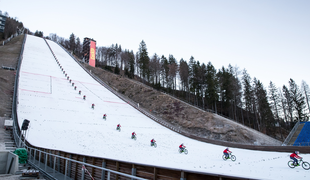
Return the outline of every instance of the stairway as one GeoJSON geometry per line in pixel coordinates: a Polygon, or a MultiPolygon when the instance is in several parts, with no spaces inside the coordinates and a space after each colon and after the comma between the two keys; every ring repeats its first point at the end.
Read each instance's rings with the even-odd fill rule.
{"type": "Polygon", "coordinates": [[[293,145],[297,138],[302,129],[305,124],[304,123],[300,123],[298,127],[292,137],[287,145],[293,145]]]}

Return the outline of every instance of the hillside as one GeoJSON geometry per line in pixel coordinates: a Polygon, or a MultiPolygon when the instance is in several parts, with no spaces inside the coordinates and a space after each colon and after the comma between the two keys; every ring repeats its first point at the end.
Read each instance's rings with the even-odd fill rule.
{"type": "Polygon", "coordinates": [[[216,140],[232,142],[244,144],[271,145],[280,145],[281,142],[254,130],[227,119],[215,114],[203,111],[181,101],[138,82],[124,77],[123,76],[114,74],[97,67],[95,68],[85,64],[83,65],[102,80],[108,84],[118,92],[128,97],[140,105],[140,107],[145,109],[157,117],[158,117],[173,125],[177,128],[179,128],[193,135],[212,140],[216,140]]]}

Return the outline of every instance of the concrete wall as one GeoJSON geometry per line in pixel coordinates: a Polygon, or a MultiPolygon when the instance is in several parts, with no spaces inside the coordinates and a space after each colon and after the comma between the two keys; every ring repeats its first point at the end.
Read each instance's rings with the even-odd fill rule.
{"type": "Polygon", "coordinates": [[[0,174],[15,174],[16,171],[18,171],[18,164],[19,166],[18,160],[18,156],[9,151],[0,151],[0,174]]]}

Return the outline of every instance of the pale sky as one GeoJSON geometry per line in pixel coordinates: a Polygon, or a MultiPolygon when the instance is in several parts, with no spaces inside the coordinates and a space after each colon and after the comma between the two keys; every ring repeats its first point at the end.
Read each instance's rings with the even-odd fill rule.
{"type": "Polygon", "coordinates": [[[84,36],[97,40],[97,46],[103,46],[108,47],[116,43],[127,49],[137,52],[141,41],[145,40],[150,58],[154,53],[168,57],[171,53],[178,61],[182,58],[187,61],[192,56],[202,64],[211,61],[215,68],[220,69],[223,65],[226,69],[230,63],[233,66],[238,66],[240,70],[246,69],[252,78],[256,78],[262,81],[266,89],[272,80],[279,88],[287,84],[290,78],[294,79],[299,86],[304,79],[310,85],[310,0],[289,1],[285,0],[261,0],[257,1],[241,0],[224,0],[220,1],[202,0],[185,1],[181,0],[159,0],[155,1],[141,0],[118,0],[110,1],[102,0],[76,1],[55,0],[51,1],[33,0],[0,0],[0,9],[2,13],[8,12],[10,17],[15,17],[34,33],[36,30],[43,31],[45,37],[51,33],[55,33],[60,36],[68,39],[72,32],[83,41],[84,36]]]}

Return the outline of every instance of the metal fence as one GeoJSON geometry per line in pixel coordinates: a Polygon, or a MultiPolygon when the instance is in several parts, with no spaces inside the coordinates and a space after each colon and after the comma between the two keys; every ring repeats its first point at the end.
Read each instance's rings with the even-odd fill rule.
{"type": "Polygon", "coordinates": [[[300,121],[298,119],[298,122],[294,125],[293,129],[292,129],[287,137],[283,143],[282,146],[287,146],[292,137],[296,131],[299,125],[300,125],[300,121]]]}

